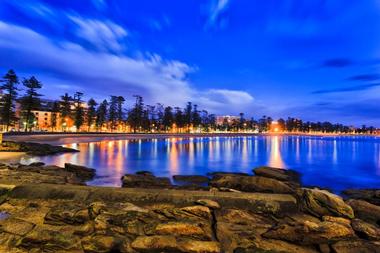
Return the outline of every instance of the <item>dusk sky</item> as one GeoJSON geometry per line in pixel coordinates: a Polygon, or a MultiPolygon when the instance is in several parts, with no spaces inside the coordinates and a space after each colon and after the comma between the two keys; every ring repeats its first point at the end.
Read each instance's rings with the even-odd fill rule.
{"type": "Polygon", "coordinates": [[[269,115],[275,118],[291,116],[314,121],[329,121],[357,125],[363,124],[380,126],[380,0],[347,1],[343,0],[175,0],[108,0],[67,0],[45,1],[0,0],[0,70],[2,75],[12,67],[20,77],[36,76],[45,85],[41,91],[48,98],[56,99],[65,92],[83,91],[86,98],[104,99],[112,95],[123,95],[131,105],[134,94],[142,95],[148,104],[162,103],[175,106],[184,106],[188,100],[216,114],[236,114],[243,111],[247,116],[259,117],[269,115]]]}

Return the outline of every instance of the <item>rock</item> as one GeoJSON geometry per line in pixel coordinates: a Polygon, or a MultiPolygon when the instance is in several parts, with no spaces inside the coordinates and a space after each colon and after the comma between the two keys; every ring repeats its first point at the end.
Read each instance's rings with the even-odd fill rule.
{"type": "Polygon", "coordinates": [[[261,176],[275,179],[281,181],[286,181],[293,182],[299,184],[300,182],[300,174],[294,170],[277,168],[271,167],[263,166],[261,167],[256,168],[252,171],[258,176],[261,176]]]}
{"type": "Polygon", "coordinates": [[[375,205],[362,200],[351,199],[346,202],[353,208],[356,217],[368,222],[380,225],[380,206],[375,205]]]}
{"type": "Polygon", "coordinates": [[[0,231],[1,231],[16,235],[23,236],[30,232],[34,227],[35,226],[34,224],[20,219],[14,218],[10,218],[0,221],[0,231]]]}
{"type": "Polygon", "coordinates": [[[234,253],[315,253],[319,252],[312,247],[293,244],[283,241],[269,239],[255,238],[250,242],[245,245],[240,245],[232,251],[234,253]]]}
{"type": "Polygon", "coordinates": [[[380,243],[378,242],[370,242],[362,240],[351,240],[347,241],[341,241],[334,243],[331,247],[334,253],[380,253],[380,243]]]}
{"type": "Polygon", "coordinates": [[[372,204],[376,205],[380,205],[380,190],[378,189],[349,189],[342,192],[343,194],[344,195],[352,199],[357,199],[364,200],[372,204]]]}
{"type": "Polygon", "coordinates": [[[0,151],[15,152],[26,152],[27,154],[36,156],[51,155],[60,153],[71,152],[80,152],[77,150],[60,146],[53,146],[48,144],[44,144],[27,142],[20,142],[4,141],[0,147],[0,151]]]}
{"type": "Polygon", "coordinates": [[[219,243],[210,241],[196,241],[192,240],[184,239],[177,240],[174,236],[139,236],[132,242],[131,247],[139,252],[148,252],[146,253],[155,252],[162,252],[173,253],[177,252],[190,253],[218,253],[222,252],[220,248],[219,243]]]}
{"type": "Polygon", "coordinates": [[[28,166],[40,167],[45,165],[45,163],[41,162],[32,162],[34,163],[30,163],[28,166]]]}
{"type": "Polygon", "coordinates": [[[185,183],[196,184],[206,184],[209,182],[209,178],[207,176],[195,175],[174,175],[173,178],[176,181],[185,183]]]}
{"type": "Polygon", "coordinates": [[[218,253],[222,252],[220,246],[221,245],[217,242],[211,241],[203,241],[187,240],[183,240],[179,242],[181,252],[196,253],[218,253]]]}
{"type": "Polygon", "coordinates": [[[200,199],[195,202],[195,203],[205,206],[212,209],[220,209],[221,207],[218,202],[208,199],[200,199]]]}
{"type": "Polygon", "coordinates": [[[233,252],[237,248],[248,243],[246,247],[252,246],[252,239],[257,238],[262,234],[269,230],[275,223],[273,219],[266,217],[250,212],[242,210],[236,209],[221,209],[215,210],[216,230],[216,236],[221,244],[222,249],[226,252],[233,252]]]}
{"type": "Polygon", "coordinates": [[[347,226],[351,226],[351,220],[344,218],[340,217],[328,216],[323,216],[322,219],[324,221],[339,223],[347,226]]]}
{"type": "Polygon", "coordinates": [[[107,208],[106,204],[102,202],[93,202],[88,206],[89,216],[92,218],[90,219],[95,219],[96,215],[97,216],[106,210],[107,208]]]}
{"type": "Polygon", "coordinates": [[[58,206],[53,208],[46,214],[45,218],[45,222],[46,224],[57,225],[66,225],[64,224],[78,225],[86,223],[90,218],[89,213],[87,208],[83,209],[85,208],[79,206],[61,205],[63,206],[58,206]]]}
{"type": "Polygon", "coordinates": [[[143,170],[142,171],[138,171],[134,174],[139,175],[150,176],[154,176],[152,172],[143,170]]]}
{"type": "Polygon", "coordinates": [[[136,250],[140,252],[178,252],[179,250],[179,246],[175,237],[173,236],[139,236],[131,243],[131,247],[136,250]]]}
{"type": "Polygon", "coordinates": [[[350,226],[343,224],[324,221],[322,222],[318,222],[307,219],[304,219],[293,222],[281,222],[276,226],[271,229],[267,232],[263,234],[263,237],[272,239],[283,240],[299,244],[309,245],[316,244],[326,244],[337,241],[342,240],[346,240],[351,239],[355,237],[354,231],[352,230],[350,226]]]}
{"type": "Polygon", "coordinates": [[[369,240],[380,240],[380,229],[375,225],[367,223],[359,219],[356,219],[352,220],[352,227],[355,231],[358,236],[364,239],[369,240]]]}
{"type": "Polygon", "coordinates": [[[279,193],[293,193],[294,189],[285,182],[280,181],[270,178],[255,176],[249,176],[227,175],[222,175],[212,178],[211,183],[210,181],[211,186],[220,188],[222,187],[236,189],[240,191],[251,192],[258,192],[279,193]]]}
{"type": "Polygon", "coordinates": [[[162,224],[158,224],[155,229],[155,232],[159,235],[166,235],[183,236],[204,240],[209,240],[212,238],[212,234],[211,227],[210,227],[206,224],[199,223],[179,222],[167,222],[169,223],[162,224]]]}
{"type": "Polygon", "coordinates": [[[82,246],[85,252],[92,253],[105,253],[112,252],[112,250],[116,250],[115,248],[116,242],[115,238],[111,236],[99,235],[94,235],[96,236],[89,237],[82,240],[82,246]]]}
{"type": "Polygon", "coordinates": [[[299,197],[300,201],[301,208],[309,213],[318,217],[327,216],[337,216],[344,217],[352,219],[354,215],[352,208],[344,202],[342,198],[336,195],[324,190],[315,189],[301,188],[297,193],[299,197]]]}
{"type": "Polygon", "coordinates": [[[20,246],[29,250],[34,249],[39,249],[43,252],[74,252],[75,249],[77,252],[82,249],[79,239],[68,232],[64,231],[59,231],[38,227],[37,227],[29,233],[20,241],[19,246],[20,246]]]}
{"type": "Polygon", "coordinates": [[[91,168],[88,168],[84,166],[81,166],[68,163],[65,163],[64,166],[65,170],[73,173],[79,178],[85,181],[86,181],[90,180],[94,178],[96,174],[96,170],[91,168]]]}
{"type": "Polygon", "coordinates": [[[179,210],[181,210],[197,216],[205,219],[208,220],[211,218],[211,212],[209,208],[205,206],[187,206],[189,207],[184,207],[179,210]]]}
{"type": "Polygon", "coordinates": [[[156,177],[152,175],[147,174],[141,175],[137,175],[127,174],[122,177],[122,187],[136,188],[134,187],[141,188],[169,188],[172,186],[169,178],[163,177],[156,177]]]}

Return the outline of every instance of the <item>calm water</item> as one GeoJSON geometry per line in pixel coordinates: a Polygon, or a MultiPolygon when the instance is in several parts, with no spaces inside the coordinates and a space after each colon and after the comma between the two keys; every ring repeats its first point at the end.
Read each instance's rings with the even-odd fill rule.
{"type": "Polygon", "coordinates": [[[42,161],[48,164],[62,165],[66,162],[83,165],[96,168],[98,177],[89,184],[96,185],[107,185],[120,186],[120,177],[126,173],[133,173],[140,170],[148,170],[159,176],[170,176],[178,174],[204,174],[214,171],[252,172],[253,167],[264,165],[295,169],[303,174],[303,183],[307,185],[317,185],[330,188],[336,191],[346,188],[355,187],[363,188],[376,187],[380,188],[380,137],[317,137],[295,136],[250,136],[247,137],[178,138],[143,140],[114,140],[69,144],[65,146],[79,149],[81,153],[67,154],[40,158],[24,157],[20,161],[27,163],[34,161],[42,161]]]}

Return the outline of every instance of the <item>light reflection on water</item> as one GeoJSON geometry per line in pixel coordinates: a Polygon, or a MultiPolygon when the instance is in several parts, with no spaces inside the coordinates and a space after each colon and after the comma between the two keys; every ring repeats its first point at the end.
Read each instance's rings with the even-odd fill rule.
{"type": "Polygon", "coordinates": [[[76,143],[65,145],[69,147],[80,149],[80,153],[72,153],[38,158],[34,157],[22,157],[22,162],[42,161],[48,164],[54,164],[62,166],[66,162],[83,165],[96,168],[98,177],[89,184],[96,185],[110,185],[119,186],[121,176],[126,173],[133,173],[140,170],[148,170],[159,176],[171,176],[177,174],[204,174],[214,171],[228,171],[252,173],[252,169],[257,166],[266,165],[277,167],[296,169],[303,174],[303,183],[310,185],[317,185],[337,190],[352,187],[368,188],[380,186],[380,138],[372,137],[318,137],[296,136],[250,136],[248,137],[216,137],[194,138],[177,138],[142,140],[115,140],[84,143],[76,143]]]}

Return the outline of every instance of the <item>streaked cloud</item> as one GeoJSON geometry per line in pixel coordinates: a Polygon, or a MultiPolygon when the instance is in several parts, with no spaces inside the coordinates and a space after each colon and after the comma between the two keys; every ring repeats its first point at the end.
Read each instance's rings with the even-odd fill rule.
{"type": "Polygon", "coordinates": [[[44,89],[46,94],[53,93],[74,92],[71,87],[76,87],[90,96],[94,96],[99,99],[107,97],[111,94],[119,94],[127,97],[137,94],[144,96],[148,103],[161,102],[170,105],[183,106],[186,101],[197,103],[200,107],[208,109],[214,112],[221,111],[226,112],[239,111],[252,106],[253,99],[251,95],[244,91],[224,89],[195,89],[188,77],[196,68],[178,60],[167,60],[156,54],[146,54],[137,58],[124,55],[117,55],[106,52],[89,50],[78,44],[66,40],[54,41],[30,29],[6,23],[0,21],[0,53],[6,52],[13,55],[10,59],[0,58],[0,67],[11,66],[15,69],[32,69],[40,73],[39,77],[43,81],[53,80],[64,85],[45,83],[44,89]],[[18,59],[23,59],[22,63],[18,59]]]}
{"type": "Polygon", "coordinates": [[[375,87],[380,86],[380,83],[372,83],[370,84],[366,84],[354,86],[339,88],[330,89],[318,90],[312,92],[312,94],[320,94],[335,93],[348,92],[357,91],[361,91],[370,89],[375,87]]]}
{"type": "Polygon", "coordinates": [[[206,29],[213,27],[218,26],[218,25],[223,27],[226,23],[228,21],[221,19],[220,18],[221,14],[226,10],[230,2],[230,0],[212,0],[210,6],[208,19],[205,26],[206,29]]]}
{"type": "Polygon", "coordinates": [[[78,37],[83,39],[90,43],[98,49],[105,51],[109,50],[117,52],[123,51],[124,47],[123,40],[127,37],[128,33],[126,29],[119,25],[111,21],[107,20],[102,21],[102,20],[84,18],[78,15],[70,15],[69,18],[77,26],[75,32],[78,37]]]}

